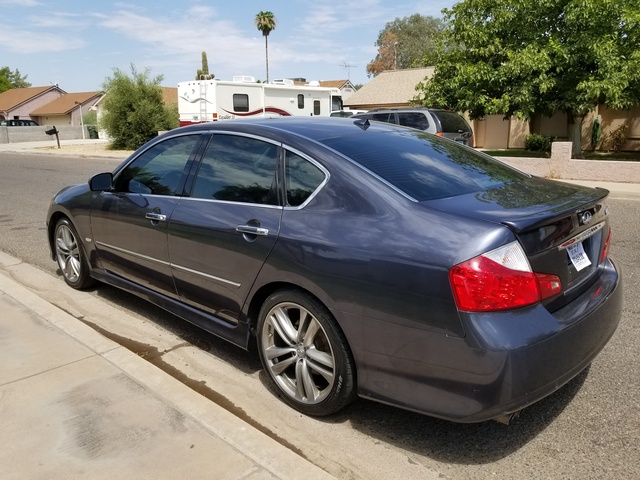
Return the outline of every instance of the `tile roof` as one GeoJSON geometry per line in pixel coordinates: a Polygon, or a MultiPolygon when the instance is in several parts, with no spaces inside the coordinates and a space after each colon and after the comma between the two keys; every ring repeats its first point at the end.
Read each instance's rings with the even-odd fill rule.
{"type": "Polygon", "coordinates": [[[11,110],[28,101],[36,97],[53,89],[58,89],[63,93],[67,93],[54,86],[47,86],[43,87],[14,88],[1,93],[0,94],[0,111],[6,111],[11,110]]]}
{"type": "Polygon", "coordinates": [[[351,81],[348,80],[320,80],[319,82],[321,87],[336,88],[340,89],[341,88],[347,83],[351,81]]]}
{"type": "Polygon", "coordinates": [[[78,108],[77,103],[84,104],[93,101],[92,105],[103,94],[100,92],[82,92],[78,93],[69,93],[60,97],[32,112],[30,115],[35,116],[67,115],[77,108],[78,108]]]}
{"type": "Polygon", "coordinates": [[[163,92],[163,100],[165,104],[177,104],[178,102],[178,89],[175,87],[161,87],[161,88],[163,92]]]}
{"type": "Polygon", "coordinates": [[[409,105],[410,101],[416,96],[415,86],[425,79],[432,76],[434,71],[433,67],[387,71],[382,72],[344,101],[346,107],[361,106],[409,105]]]}

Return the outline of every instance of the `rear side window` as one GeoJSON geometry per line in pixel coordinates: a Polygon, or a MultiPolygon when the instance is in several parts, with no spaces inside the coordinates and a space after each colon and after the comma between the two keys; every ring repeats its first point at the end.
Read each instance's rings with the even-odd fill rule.
{"type": "Polygon", "coordinates": [[[278,205],[276,173],[277,169],[278,146],[256,139],[240,136],[222,134],[214,136],[207,148],[198,171],[191,196],[196,198],[268,205],[278,205]]]}
{"type": "Polygon", "coordinates": [[[398,115],[398,120],[399,124],[405,126],[422,130],[427,130],[429,127],[429,121],[424,113],[412,112],[399,112],[398,115]]]}
{"type": "Polygon", "coordinates": [[[390,112],[385,112],[387,113],[378,113],[371,115],[370,119],[376,121],[382,122],[391,123],[395,124],[395,121],[394,114],[390,112]]]}
{"type": "Polygon", "coordinates": [[[443,132],[460,132],[462,133],[471,131],[470,126],[463,117],[458,114],[454,112],[436,111],[430,112],[440,120],[441,126],[443,132]]]}
{"type": "Polygon", "coordinates": [[[361,135],[326,139],[322,142],[342,153],[412,198],[421,201],[456,196],[483,190],[525,178],[527,176],[496,160],[450,141],[421,132],[371,132],[361,135]]]}
{"type": "Polygon", "coordinates": [[[322,183],[325,178],[324,173],[316,166],[302,157],[294,153],[287,151],[285,155],[285,169],[286,189],[287,205],[292,206],[299,206],[305,202],[322,183]]]}

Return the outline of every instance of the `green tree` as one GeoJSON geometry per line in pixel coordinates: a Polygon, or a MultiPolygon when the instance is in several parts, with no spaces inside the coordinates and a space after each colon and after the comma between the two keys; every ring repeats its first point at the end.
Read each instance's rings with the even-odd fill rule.
{"type": "Polygon", "coordinates": [[[368,75],[376,75],[385,70],[394,69],[401,69],[427,65],[433,65],[431,52],[435,49],[438,37],[444,29],[444,24],[442,20],[429,16],[416,14],[403,18],[398,18],[386,24],[384,29],[380,31],[375,45],[378,49],[378,54],[367,66],[368,75]]]}
{"type": "Polygon", "coordinates": [[[258,30],[261,32],[265,39],[265,47],[266,69],[266,82],[269,83],[268,52],[268,37],[271,32],[276,28],[277,21],[273,13],[269,11],[261,11],[254,17],[254,23],[258,30]]]}
{"type": "Polygon", "coordinates": [[[208,64],[207,55],[204,50],[202,53],[202,68],[197,70],[196,80],[212,80],[215,76],[214,74],[210,74],[208,64]]]}
{"type": "Polygon", "coordinates": [[[149,140],[155,137],[160,130],[167,130],[178,126],[178,117],[174,106],[164,104],[162,90],[159,85],[163,78],[162,74],[150,79],[150,69],[146,68],[144,72],[138,72],[133,64],[131,67],[131,77],[115,67],[113,77],[108,77],[103,84],[103,89],[107,92],[104,102],[105,113],[100,120],[100,125],[109,135],[112,139],[111,147],[115,149],[137,149],[149,140]]]}
{"type": "Polygon", "coordinates": [[[24,88],[31,87],[30,83],[26,81],[27,75],[22,76],[17,68],[14,72],[7,66],[0,68],[0,93],[13,88],[24,88]]]}
{"type": "Polygon", "coordinates": [[[443,11],[448,27],[437,48],[434,77],[417,86],[423,105],[440,106],[468,112],[473,119],[494,113],[532,121],[539,115],[549,116],[560,110],[567,113],[569,135],[574,145],[574,153],[580,153],[581,124],[585,115],[599,104],[616,109],[625,109],[640,103],[640,10],[634,0],[465,0],[443,11]]]}

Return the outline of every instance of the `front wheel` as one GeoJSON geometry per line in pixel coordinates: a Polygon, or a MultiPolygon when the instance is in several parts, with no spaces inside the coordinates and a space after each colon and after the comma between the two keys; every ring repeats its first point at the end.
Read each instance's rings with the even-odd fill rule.
{"type": "Polygon", "coordinates": [[[263,366],[287,403],[302,413],[319,416],[332,414],[345,406],[355,398],[355,368],[346,340],[331,315],[323,305],[307,294],[293,290],[282,290],[270,296],[261,308],[257,331],[258,349],[263,366]]]}
{"type": "Polygon", "coordinates": [[[66,283],[73,288],[78,289],[84,289],[92,285],[94,281],[91,277],[87,259],[77,233],[74,227],[68,219],[62,218],[56,225],[54,236],[56,254],[57,262],[66,283]]]}

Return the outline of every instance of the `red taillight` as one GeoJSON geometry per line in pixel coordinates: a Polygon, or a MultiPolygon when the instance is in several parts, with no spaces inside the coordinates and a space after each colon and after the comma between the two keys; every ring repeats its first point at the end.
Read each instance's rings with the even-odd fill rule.
{"type": "Polygon", "coordinates": [[[444,137],[444,136],[443,132],[437,132],[435,135],[437,136],[444,137]]]}
{"type": "Polygon", "coordinates": [[[607,237],[604,244],[600,259],[600,263],[604,261],[607,258],[610,246],[611,240],[611,228],[609,228],[608,232],[607,237]]]}
{"type": "Polygon", "coordinates": [[[453,267],[449,273],[450,280],[454,296],[458,309],[466,311],[478,312],[497,311],[518,308],[533,304],[561,293],[562,287],[560,279],[554,275],[536,273],[532,272],[523,251],[516,241],[508,245],[466,261],[453,267]]]}

